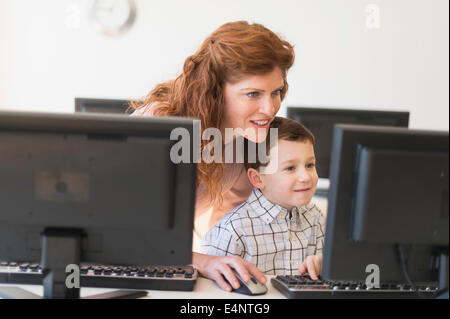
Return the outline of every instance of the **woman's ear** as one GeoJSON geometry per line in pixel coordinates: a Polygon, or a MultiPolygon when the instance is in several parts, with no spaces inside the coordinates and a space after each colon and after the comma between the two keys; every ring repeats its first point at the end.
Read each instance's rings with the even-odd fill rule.
{"type": "Polygon", "coordinates": [[[259,173],[256,169],[250,168],[249,168],[247,172],[248,177],[252,185],[257,188],[262,189],[264,188],[264,184],[259,173]]]}

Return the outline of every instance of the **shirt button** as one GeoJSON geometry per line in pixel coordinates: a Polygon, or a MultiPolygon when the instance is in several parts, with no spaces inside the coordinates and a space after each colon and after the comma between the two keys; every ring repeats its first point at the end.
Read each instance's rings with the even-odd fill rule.
{"type": "Polygon", "coordinates": [[[292,234],[289,234],[289,240],[292,240],[293,238],[292,234]]]}

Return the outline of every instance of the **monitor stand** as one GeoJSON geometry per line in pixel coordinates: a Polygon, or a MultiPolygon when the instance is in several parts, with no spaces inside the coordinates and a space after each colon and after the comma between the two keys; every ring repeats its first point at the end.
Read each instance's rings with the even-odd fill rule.
{"type": "Polygon", "coordinates": [[[79,299],[80,295],[80,277],[76,283],[76,277],[73,283],[66,282],[66,268],[71,265],[79,265],[81,258],[81,246],[83,234],[81,230],[77,229],[47,228],[42,234],[42,249],[41,262],[43,275],[44,299],[79,299]]]}
{"type": "Polygon", "coordinates": [[[449,261],[448,248],[446,248],[441,254],[440,258],[439,277],[439,291],[441,291],[441,294],[436,298],[441,299],[449,299],[449,261]]]}
{"type": "MultiPolygon", "coordinates": [[[[41,261],[43,276],[44,299],[80,299],[80,274],[73,274],[73,283],[67,274],[68,266],[77,267],[80,263],[81,257],[83,232],[79,229],[47,228],[42,234],[42,250],[41,261]]],[[[120,290],[95,296],[90,296],[85,299],[125,299],[142,297],[147,295],[147,291],[127,290],[120,290]]],[[[0,289],[0,297],[8,298],[35,299],[41,297],[20,288],[10,287],[4,287],[0,289]]]]}
{"type": "Polygon", "coordinates": [[[24,289],[16,287],[0,287],[0,298],[11,299],[41,299],[43,298],[39,296],[24,289]]]}
{"type": "MultiPolygon", "coordinates": [[[[82,299],[134,299],[143,297],[147,296],[147,292],[140,290],[118,290],[110,292],[83,297],[82,299]]],[[[0,298],[11,299],[42,299],[42,297],[27,290],[17,287],[0,287],[0,298]]]]}

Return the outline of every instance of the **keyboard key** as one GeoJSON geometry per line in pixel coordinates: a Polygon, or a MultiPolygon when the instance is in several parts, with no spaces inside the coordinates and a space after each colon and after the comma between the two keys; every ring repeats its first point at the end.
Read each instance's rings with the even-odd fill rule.
{"type": "Polygon", "coordinates": [[[22,263],[21,265],[20,263],[19,269],[23,271],[27,271],[30,265],[29,263],[22,263]]]}
{"type": "Polygon", "coordinates": [[[39,264],[33,263],[35,264],[31,264],[29,268],[32,270],[30,271],[37,272],[41,269],[41,268],[39,264]]]}

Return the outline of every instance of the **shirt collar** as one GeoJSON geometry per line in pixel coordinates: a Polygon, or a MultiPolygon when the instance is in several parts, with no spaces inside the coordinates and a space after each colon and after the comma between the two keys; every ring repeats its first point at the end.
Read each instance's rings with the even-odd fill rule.
{"type": "MultiPolygon", "coordinates": [[[[247,201],[249,205],[257,216],[262,219],[268,224],[269,224],[282,212],[289,214],[288,210],[280,206],[269,201],[262,193],[258,188],[254,188],[250,196],[247,201]]],[[[300,217],[300,214],[304,214],[309,211],[314,207],[314,203],[310,202],[310,203],[304,206],[298,207],[293,207],[291,211],[291,216],[295,218],[300,217]]]]}
{"type": "Polygon", "coordinates": [[[269,225],[277,216],[283,210],[287,215],[287,209],[284,208],[276,204],[274,204],[267,199],[258,188],[254,188],[250,196],[247,201],[249,205],[257,216],[262,219],[269,225]]]}
{"type": "Polygon", "coordinates": [[[311,210],[315,205],[313,202],[311,202],[306,205],[298,207],[293,207],[291,211],[293,215],[295,213],[302,214],[303,214],[311,210]]]}

